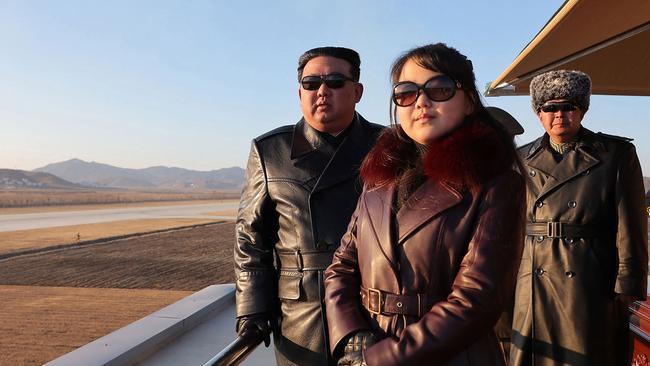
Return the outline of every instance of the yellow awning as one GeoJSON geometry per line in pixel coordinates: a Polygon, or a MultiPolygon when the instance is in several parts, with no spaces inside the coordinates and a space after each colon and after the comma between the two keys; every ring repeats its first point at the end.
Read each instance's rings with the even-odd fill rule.
{"type": "Polygon", "coordinates": [[[650,95],[650,0],[568,0],[508,67],[488,88],[485,96],[518,95],[529,95],[529,83],[534,76],[547,71],[558,69],[568,69],[585,71],[592,78],[592,94],[627,95],[650,95]]]}

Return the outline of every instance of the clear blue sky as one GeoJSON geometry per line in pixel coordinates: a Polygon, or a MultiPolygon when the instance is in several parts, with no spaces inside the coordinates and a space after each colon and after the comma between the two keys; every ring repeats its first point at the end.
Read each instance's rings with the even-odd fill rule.
{"type": "MultiPolygon", "coordinates": [[[[427,43],[444,42],[459,49],[473,60],[480,90],[490,81],[498,77],[562,4],[563,0],[460,1],[236,1],[67,1],[1,0],[0,7],[0,168],[32,169],[54,162],[75,158],[132,168],[161,165],[203,170],[245,165],[251,139],[277,126],[294,123],[300,118],[295,70],[298,56],[307,49],[330,44],[355,48],[362,56],[362,76],[366,91],[357,111],[373,122],[388,124],[389,66],[404,50],[427,43]]],[[[617,97],[595,96],[583,123],[592,130],[634,137],[646,176],[650,173],[650,129],[650,100],[646,97],[617,97]]],[[[486,103],[509,110],[528,131],[517,140],[522,145],[544,132],[530,108],[529,97],[484,98],[486,103]]]]}

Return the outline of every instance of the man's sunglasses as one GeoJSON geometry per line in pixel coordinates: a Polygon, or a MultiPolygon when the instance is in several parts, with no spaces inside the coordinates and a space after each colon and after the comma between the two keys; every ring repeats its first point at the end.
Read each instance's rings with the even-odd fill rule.
{"type": "Polygon", "coordinates": [[[346,81],[350,81],[357,82],[354,80],[344,75],[337,73],[332,73],[334,74],[320,75],[304,76],[300,82],[303,89],[313,91],[318,90],[323,83],[330,89],[336,89],[340,88],[344,86],[346,81]]]}
{"type": "Polygon", "coordinates": [[[575,105],[571,103],[567,102],[551,102],[553,103],[548,103],[541,106],[540,110],[547,113],[554,113],[559,111],[566,112],[574,111],[575,110],[579,108],[575,105]]]}
{"type": "Polygon", "coordinates": [[[428,98],[433,101],[440,102],[446,101],[454,97],[456,89],[461,88],[461,84],[455,81],[447,75],[438,75],[433,77],[421,85],[408,81],[399,82],[393,85],[392,101],[398,106],[406,107],[415,103],[419,96],[422,90],[428,98]]]}

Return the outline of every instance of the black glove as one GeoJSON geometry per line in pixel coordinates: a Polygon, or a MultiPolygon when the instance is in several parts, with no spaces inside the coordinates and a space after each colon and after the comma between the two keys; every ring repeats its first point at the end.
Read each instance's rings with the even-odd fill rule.
{"type": "Polygon", "coordinates": [[[343,356],[338,360],[337,366],[367,366],[367,365],[363,357],[363,351],[377,342],[377,339],[372,332],[363,330],[365,331],[359,331],[349,337],[343,351],[343,356]]]}
{"type": "Polygon", "coordinates": [[[239,317],[237,318],[237,322],[236,329],[239,336],[241,336],[245,333],[254,332],[264,337],[264,343],[267,348],[270,344],[270,337],[271,329],[269,321],[269,316],[264,313],[258,313],[239,317]]]}

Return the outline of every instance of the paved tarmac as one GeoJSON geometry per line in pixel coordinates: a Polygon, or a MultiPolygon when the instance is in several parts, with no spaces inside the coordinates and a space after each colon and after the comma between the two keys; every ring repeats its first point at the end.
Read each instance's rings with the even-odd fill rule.
{"type": "Polygon", "coordinates": [[[205,215],[209,212],[235,210],[239,204],[234,201],[218,203],[178,205],[143,207],[101,209],[95,210],[52,212],[22,214],[0,215],[0,232],[44,228],[116,221],[122,220],[173,218],[191,218],[225,220],[233,220],[235,216],[221,216],[205,215]]]}

